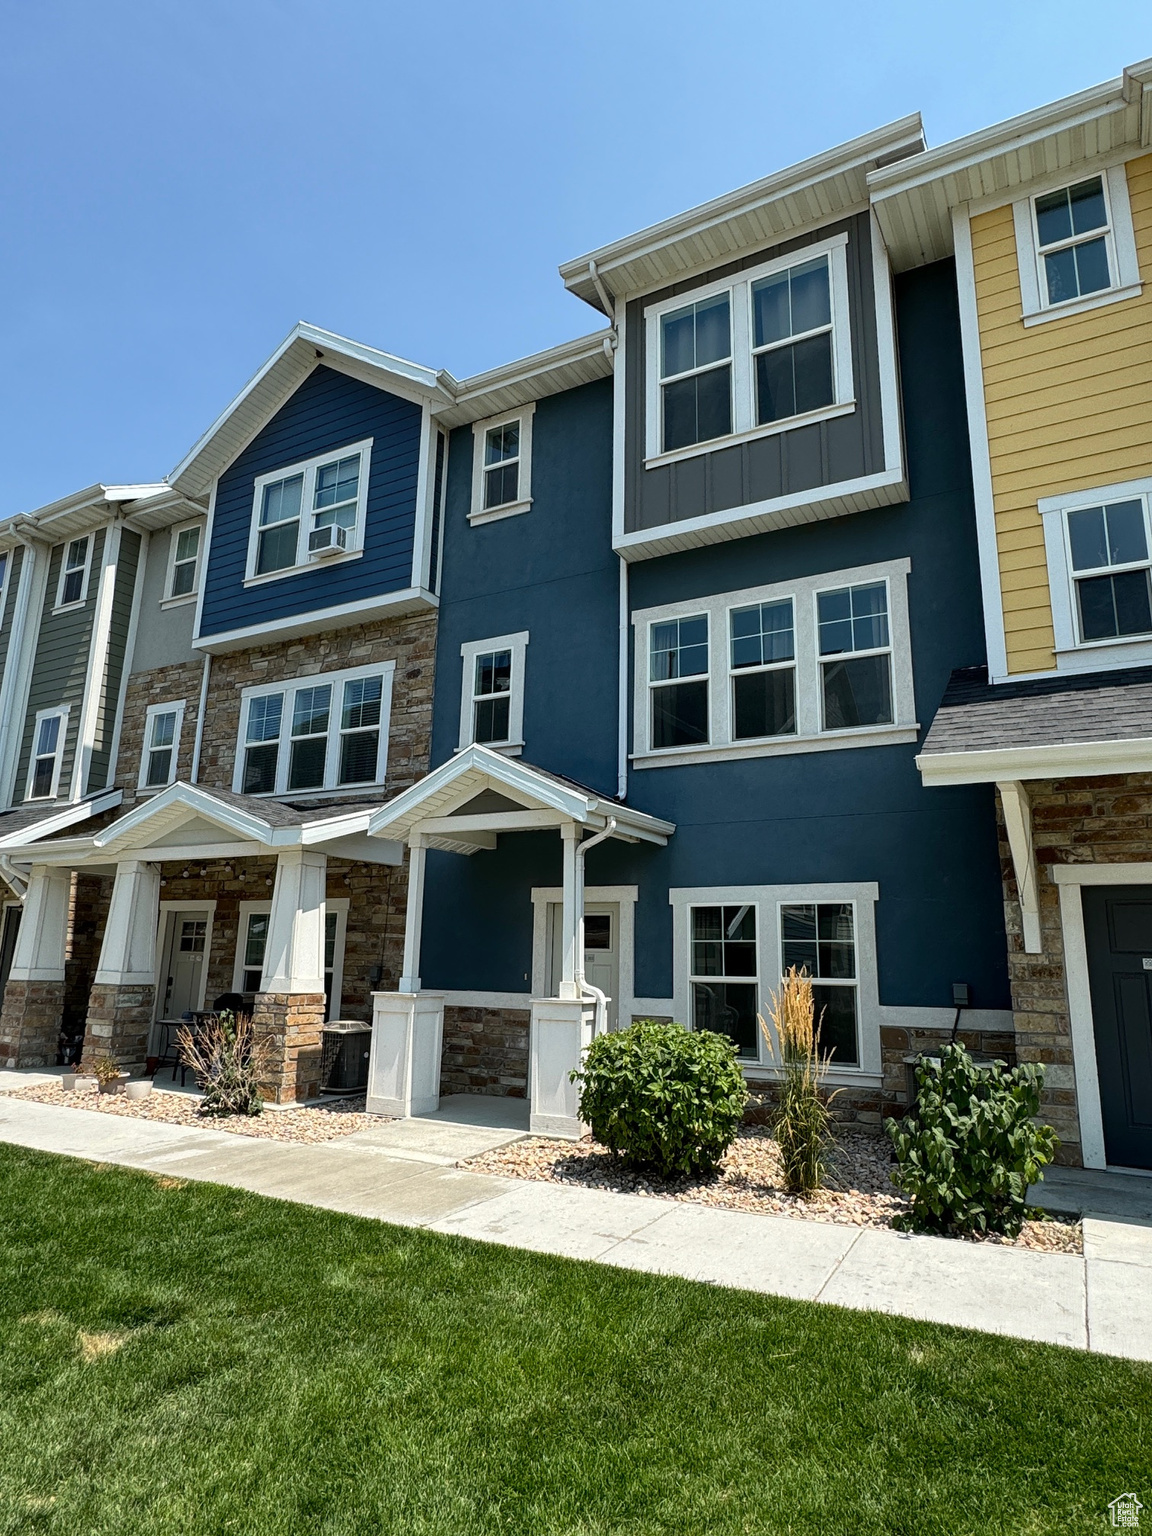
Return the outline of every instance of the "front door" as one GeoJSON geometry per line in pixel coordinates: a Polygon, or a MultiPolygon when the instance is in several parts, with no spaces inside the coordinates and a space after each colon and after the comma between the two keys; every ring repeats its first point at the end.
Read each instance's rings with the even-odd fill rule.
{"type": "Polygon", "coordinates": [[[201,1008],[204,989],[204,971],[207,955],[208,913],[202,910],[173,910],[169,917],[169,927],[161,978],[162,984],[159,1018],[178,1019],[201,1008]]]}
{"type": "Polygon", "coordinates": [[[1109,888],[1083,887],[1083,908],[1106,1158],[1109,1164],[1133,1168],[1152,1169],[1152,886],[1109,888]]]}
{"type": "MultiPolygon", "coordinates": [[[[614,1030],[617,1026],[617,1014],[619,990],[619,907],[617,903],[603,904],[592,903],[585,907],[585,923],[584,975],[587,983],[600,989],[608,998],[608,1028],[614,1030]]],[[[556,996],[562,973],[562,905],[552,902],[549,913],[551,939],[548,984],[549,996],[556,996]]]]}

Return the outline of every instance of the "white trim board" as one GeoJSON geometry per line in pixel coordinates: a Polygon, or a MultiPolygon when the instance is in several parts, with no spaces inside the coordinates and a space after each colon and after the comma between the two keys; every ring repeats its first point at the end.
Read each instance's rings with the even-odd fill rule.
{"type": "Polygon", "coordinates": [[[436,595],[422,588],[409,588],[324,608],[312,608],[303,613],[204,636],[197,632],[193,639],[193,649],[218,655],[264,642],[278,642],[370,622],[376,618],[385,619],[438,609],[439,601],[436,595]]]}

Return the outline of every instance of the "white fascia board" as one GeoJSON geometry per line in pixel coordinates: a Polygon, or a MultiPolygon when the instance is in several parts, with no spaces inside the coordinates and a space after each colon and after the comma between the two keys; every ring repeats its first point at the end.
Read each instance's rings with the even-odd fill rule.
{"type": "Polygon", "coordinates": [[[375,618],[397,617],[439,608],[439,598],[423,588],[409,587],[380,597],[358,600],[328,608],[312,609],[305,613],[206,636],[195,635],[192,643],[194,649],[202,653],[219,654],[247,648],[255,644],[278,642],[368,622],[375,618]]]}
{"type": "MultiPolygon", "coordinates": [[[[569,290],[598,309],[602,307],[592,279],[592,264],[618,299],[632,292],[627,279],[627,267],[663,251],[673,256],[677,243],[706,235],[724,223],[762,205],[823,188],[827,207],[825,223],[835,218],[842,206],[854,205],[866,198],[865,174],[869,165],[890,155],[923,153],[924,137],[920,113],[914,113],[836,147],[562,264],[558,271],[569,290]]],[[[721,250],[713,258],[718,263],[726,258],[721,250]]],[[[670,267],[670,279],[681,269],[670,267]]]]}
{"type": "Polygon", "coordinates": [[[187,809],[190,814],[198,815],[244,838],[268,845],[300,842],[300,827],[276,828],[252,814],[223,802],[202,787],[177,782],[136,807],[110,826],[95,834],[92,841],[96,848],[109,849],[152,821],[164,817],[166,812],[175,808],[187,809]]]}
{"type": "Polygon", "coordinates": [[[14,832],[0,838],[0,849],[11,847],[25,847],[68,827],[113,808],[121,803],[124,794],[119,788],[80,802],[73,803],[31,827],[25,827],[18,832],[14,832]]]}
{"type": "Polygon", "coordinates": [[[1104,773],[1152,771],[1152,738],[1124,739],[950,753],[920,753],[915,760],[925,784],[938,785],[1091,776],[1104,773]]]}
{"type": "Polygon", "coordinates": [[[460,381],[456,385],[455,402],[441,407],[433,407],[434,418],[442,425],[449,428],[518,408],[533,401],[612,374],[613,329],[606,328],[460,381]]]}
{"type": "Polygon", "coordinates": [[[473,744],[458,752],[439,768],[427,775],[373,815],[368,828],[370,836],[381,836],[402,824],[418,819],[420,810],[431,800],[468,775],[477,778],[477,793],[482,787],[481,778],[494,780],[534,802],[545,805],[581,822],[586,820],[594,802],[585,797],[535,773],[532,769],[487,748],[473,744]]]}

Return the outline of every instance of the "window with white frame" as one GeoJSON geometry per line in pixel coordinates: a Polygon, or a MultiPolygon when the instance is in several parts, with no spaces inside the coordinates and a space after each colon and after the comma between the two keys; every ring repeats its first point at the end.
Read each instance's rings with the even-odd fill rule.
{"type": "Polygon", "coordinates": [[[758,1015],[760,1011],[758,972],[757,911],[752,903],[728,905],[703,905],[690,908],[690,985],[693,1028],[710,1030],[731,1037],[740,1057],[758,1056],[758,1015]]]}
{"type": "Polygon", "coordinates": [[[144,738],[138,783],[140,789],[158,789],[166,787],[175,781],[182,724],[185,708],[184,700],[170,703],[151,705],[146,710],[144,738]]]}
{"type": "Polygon", "coordinates": [[[372,440],[372,438],[256,478],[254,488],[254,501],[247,570],[248,580],[286,574],[328,559],[356,553],[362,548],[372,440]]]}
{"type": "Polygon", "coordinates": [[[165,596],[170,600],[191,598],[196,594],[198,587],[198,571],[202,534],[202,524],[195,523],[171,531],[168,577],[165,596]]]}
{"type": "Polygon", "coordinates": [[[474,448],[472,493],[469,520],[473,523],[496,520],[529,510],[531,503],[531,452],[534,405],[530,404],[512,413],[473,424],[474,448]]]}
{"type": "Polygon", "coordinates": [[[856,947],[854,905],[850,902],[781,903],[779,910],[782,976],[793,967],[812,980],[814,1009],[822,1053],[830,1054],[835,1065],[859,1065],[856,947]]]}
{"type": "Polygon", "coordinates": [[[65,707],[41,711],[35,717],[25,799],[53,799],[58,793],[67,728],[69,709],[65,707]]]}
{"type": "MultiPolygon", "coordinates": [[[[243,995],[260,992],[270,929],[271,902],[241,902],[233,978],[233,990],[243,995]]],[[[340,1017],[347,920],[350,902],[345,898],[327,898],[325,905],[324,974],[326,1004],[325,1017],[330,1020],[340,1017]]]]}
{"type": "Polygon", "coordinates": [[[388,727],[394,662],[343,671],[319,674],[274,685],[245,689],[242,695],[241,728],[234,787],[240,793],[260,795],[330,792],[383,783],[386,775],[388,727]]]}
{"type": "Polygon", "coordinates": [[[1071,652],[1083,647],[1091,658],[1081,666],[1104,665],[1111,646],[1119,663],[1129,665],[1152,657],[1152,479],[1144,479],[1045,499],[1039,503],[1044,529],[1051,590],[1055,648],[1061,665],[1077,666],[1071,652]]]}
{"type": "Polygon", "coordinates": [[[640,768],[676,762],[703,762],[726,756],[755,756],[871,743],[888,745],[915,739],[917,732],[907,602],[908,560],[897,560],[634,612],[637,660],[634,684],[634,760],[640,768]]]}
{"type": "Polygon", "coordinates": [[[523,746],[524,672],[528,632],[462,644],[462,688],[459,744],[461,748],[471,744],[488,745],[514,754],[523,746]]]}
{"type": "Polygon", "coordinates": [[[839,235],[707,286],[692,295],[663,301],[647,309],[647,458],[686,453],[728,438],[763,434],[854,406],[846,257],[847,236],[839,235]]]}
{"type": "Polygon", "coordinates": [[[1076,181],[1040,191],[1013,204],[1024,324],[1033,324],[1131,296],[1140,291],[1140,275],[1134,237],[1125,166],[1121,163],[1076,181]]]}
{"type": "Polygon", "coordinates": [[[91,536],[86,535],[71,541],[63,547],[56,602],[57,609],[75,606],[83,602],[87,595],[92,549],[91,536]]]}

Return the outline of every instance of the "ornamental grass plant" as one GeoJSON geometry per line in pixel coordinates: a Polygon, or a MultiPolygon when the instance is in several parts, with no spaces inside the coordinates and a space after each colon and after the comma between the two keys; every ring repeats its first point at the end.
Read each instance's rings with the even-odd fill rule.
{"type": "Polygon", "coordinates": [[[759,1016],[759,1024],[769,1050],[780,1070],[772,1127],[780,1155],[785,1185],[790,1193],[808,1197],[821,1187],[827,1168],[827,1152],[830,1139],[829,1097],[823,1086],[831,1056],[821,1055],[811,978],[793,965],[784,977],[778,992],[771,993],[770,1017],[773,1029],[759,1016]]]}
{"type": "Polygon", "coordinates": [[[205,1096],[201,1111],[206,1116],[259,1115],[264,1108],[259,1083],[267,1064],[267,1048],[256,1038],[251,1016],[223,1010],[195,1029],[185,1025],[178,1031],[177,1041],[181,1059],[193,1072],[205,1096]]]}

